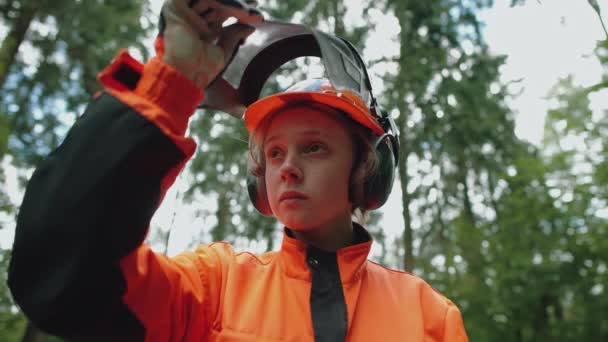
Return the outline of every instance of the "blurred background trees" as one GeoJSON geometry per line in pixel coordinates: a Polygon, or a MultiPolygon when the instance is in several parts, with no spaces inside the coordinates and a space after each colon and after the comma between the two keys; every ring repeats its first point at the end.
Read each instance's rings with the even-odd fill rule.
{"type": "MultiPolygon", "coordinates": [[[[460,306],[471,341],[563,341],[608,339],[608,296],[608,159],[608,117],[606,108],[593,108],[591,99],[608,89],[608,73],[599,84],[585,88],[576,85],[570,76],[560,81],[548,95],[553,105],[546,115],[544,138],[540,147],[521,140],[515,134],[515,113],[507,104],[514,95],[499,75],[506,56],[492,54],[485,40],[479,12],[494,5],[493,1],[401,0],[360,1],[355,10],[350,1],[292,0],[288,1],[260,1],[261,8],[272,18],[306,24],[347,38],[362,51],[370,69],[379,100],[397,121],[401,134],[401,160],[395,191],[401,205],[402,227],[388,220],[385,213],[375,213],[367,224],[380,247],[372,256],[386,265],[418,274],[460,306]],[[378,51],[368,48],[376,38],[380,18],[399,28],[391,39],[396,47],[378,51]],[[342,20],[356,12],[357,21],[342,20]]],[[[145,60],[156,20],[146,1],[35,1],[0,0],[2,12],[0,38],[0,149],[5,165],[19,169],[22,175],[59,142],[92,93],[99,89],[93,78],[120,48],[127,48],[145,60]]],[[[195,211],[196,222],[205,222],[200,235],[190,236],[191,244],[221,239],[258,252],[279,248],[281,232],[276,221],[256,214],[245,192],[247,134],[241,122],[221,113],[198,112],[192,120],[190,132],[198,141],[200,149],[180,179],[189,185],[176,195],[180,204],[212,203],[195,211]]],[[[10,300],[4,277],[10,251],[0,253],[0,341],[52,340],[39,334],[30,339],[26,333],[27,322],[10,300]]],[[[265,87],[265,93],[272,93],[306,77],[322,75],[319,60],[304,58],[286,64],[265,87]]],[[[171,234],[180,227],[153,227],[150,242],[166,253],[171,234]]],[[[4,188],[0,198],[0,211],[9,219],[16,211],[4,188]]],[[[608,40],[598,43],[596,57],[608,71],[608,40]]],[[[589,1],[592,9],[602,16],[596,2],[589,1]]]]}

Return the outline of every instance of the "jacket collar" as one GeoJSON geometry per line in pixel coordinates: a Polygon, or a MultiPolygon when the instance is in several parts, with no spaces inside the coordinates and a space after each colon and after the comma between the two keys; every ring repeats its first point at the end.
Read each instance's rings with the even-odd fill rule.
{"type": "Polygon", "coordinates": [[[358,280],[364,270],[365,263],[371,248],[372,240],[371,235],[360,225],[353,222],[355,237],[355,244],[341,249],[334,253],[323,252],[294,238],[289,229],[285,227],[281,249],[279,253],[279,258],[282,266],[287,276],[303,280],[310,281],[311,277],[309,267],[317,263],[322,259],[335,255],[337,259],[341,280],[343,284],[352,282],[358,280]]]}

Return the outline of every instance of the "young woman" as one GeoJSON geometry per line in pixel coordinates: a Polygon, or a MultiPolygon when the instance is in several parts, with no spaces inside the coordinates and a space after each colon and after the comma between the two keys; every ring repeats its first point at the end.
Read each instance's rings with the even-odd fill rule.
{"type": "Polygon", "coordinates": [[[237,16],[243,23],[259,20],[257,13],[243,5],[239,10],[211,1],[170,0],[165,3],[163,34],[156,44],[158,55],[143,66],[123,53],[99,76],[106,89],[90,105],[71,130],[63,143],[41,163],[31,178],[19,215],[8,283],[16,301],[31,320],[42,329],[70,340],[141,341],[467,341],[458,308],[420,279],[406,273],[390,270],[367,260],[372,241],[364,227],[351,221],[353,211],[371,208],[364,186],[377,172],[379,162],[374,141],[384,130],[354,94],[340,92],[324,80],[307,81],[284,93],[262,99],[248,108],[243,121],[251,133],[252,198],[258,210],[275,216],[285,227],[281,250],[260,255],[234,252],[230,245],[221,242],[205,245],[171,259],[153,252],[143,242],[152,215],[166,191],[195,149],[193,140],[184,136],[189,118],[203,98],[203,91],[222,69],[237,43],[252,31],[240,24],[222,29],[221,25],[228,16],[237,16]]]}

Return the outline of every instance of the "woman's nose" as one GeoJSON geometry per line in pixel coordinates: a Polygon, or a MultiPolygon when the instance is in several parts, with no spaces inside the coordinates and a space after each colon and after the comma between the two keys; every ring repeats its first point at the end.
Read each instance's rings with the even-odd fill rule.
{"type": "Polygon", "coordinates": [[[303,175],[301,170],[298,166],[294,156],[288,154],[288,155],[284,162],[281,166],[280,173],[282,180],[288,182],[296,182],[301,181],[303,175]]]}

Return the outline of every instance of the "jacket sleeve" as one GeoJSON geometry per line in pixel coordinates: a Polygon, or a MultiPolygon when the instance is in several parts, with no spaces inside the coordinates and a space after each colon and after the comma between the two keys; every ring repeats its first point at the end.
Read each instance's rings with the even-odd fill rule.
{"type": "Polygon", "coordinates": [[[192,304],[184,301],[203,300],[200,271],[215,262],[213,256],[170,259],[152,252],[143,243],[152,216],[166,191],[195,150],[195,142],[184,136],[189,118],[204,95],[186,78],[156,58],[142,66],[123,51],[99,77],[106,90],[90,103],[84,114],[74,124],[62,144],[39,165],[31,177],[18,215],[16,232],[9,272],[9,286],[16,301],[31,321],[44,331],[70,339],[121,340],[135,341],[144,339],[154,321],[161,321],[178,311],[181,316],[192,304]],[[155,314],[153,318],[141,316],[147,310],[155,314]]]}

